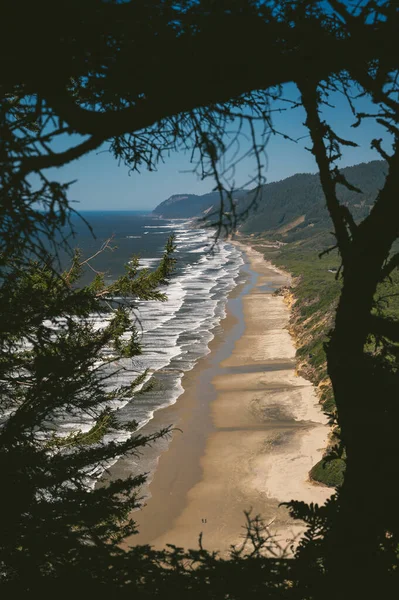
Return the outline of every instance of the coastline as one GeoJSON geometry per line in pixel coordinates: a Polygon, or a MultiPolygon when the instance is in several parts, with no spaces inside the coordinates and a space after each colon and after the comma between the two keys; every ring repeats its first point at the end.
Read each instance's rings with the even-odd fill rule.
{"type": "MultiPolygon", "coordinates": [[[[235,242],[245,252],[248,268],[247,283],[233,290],[227,305],[227,314],[210,345],[211,352],[183,377],[185,391],[174,405],[157,411],[148,426],[153,431],[170,422],[182,431],[174,431],[170,443],[163,441],[164,446],[150,449],[144,459],[142,471],[161,454],[149,489],[151,496],[144,507],[132,515],[138,524],[139,533],[128,540],[126,545],[149,544],[159,549],[170,543],[188,548],[198,547],[198,536],[202,531],[204,548],[227,553],[230,545],[241,543],[245,520],[244,511],[252,508],[252,515],[260,514],[283,547],[303,530],[303,524],[294,522],[280,503],[291,499],[322,503],[331,495],[332,489],[309,482],[309,469],[322,457],[329,433],[327,421],[318,404],[312,384],[295,374],[295,348],[288,330],[289,310],[281,296],[273,296],[272,292],[289,281],[289,276],[266,261],[260,253],[248,246],[235,242]]],[[[125,470],[122,463],[116,471],[125,470]]]]}

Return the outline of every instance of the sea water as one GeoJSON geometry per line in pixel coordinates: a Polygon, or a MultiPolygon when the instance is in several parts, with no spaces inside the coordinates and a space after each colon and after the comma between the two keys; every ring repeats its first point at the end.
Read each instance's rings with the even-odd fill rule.
{"type": "MultiPolygon", "coordinates": [[[[192,220],[167,220],[153,217],[149,214],[141,214],[129,212],[95,212],[83,214],[96,235],[95,240],[83,222],[75,220],[74,225],[76,232],[74,243],[81,248],[84,257],[94,254],[104,241],[112,236],[111,246],[117,246],[117,250],[103,252],[91,263],[97,270],[106,272],[106,282],[110,282],[123,272],[124,266],[134,255],[139,255],[141,268],[155,268],[162,256],[167,239],[173,232],[175,239],[177,264],[169,285],[162,290],[167,294],[166,302],[146,301],[137,301],[133,310],[140,336],[142,354],[132,359],[124,359],[110,366],[115,372],[109,383],[109,387],[128,384],[140,373],[146,370],[154,385],[151,390],[114,403],[114,407],[121,422],[135,420],[139,429],[149,421],[156,410],[174,403],[184,391],[182,381],[184,373],[192,369],[197,361],[209,352],[209,344],[214,336],[214,329],[225,315],[225,307],[228,295],[237,283],[243,259],[239,249],[227,241],[220,241],[214,246],[213,233],[192,220]]],[[[77,428],[83,431],[89,429],[92,424],[78,414],[59,425],[67,433],[77,428]]],[[[94,328],[104,327],[109,317],[99,314],[92,317],[94,328]]],[[[108,437],[123,438],[124,434],[117,433],[108,437]]],[[[90,272],[86,272],[85,279],[90,280],[90,272]]],[[[99,475],[101,470],[91,474],[99,475]]]]}

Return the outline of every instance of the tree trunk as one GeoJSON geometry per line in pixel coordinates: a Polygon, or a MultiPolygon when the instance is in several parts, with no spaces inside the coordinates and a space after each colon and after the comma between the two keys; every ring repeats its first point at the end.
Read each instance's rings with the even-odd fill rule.
{"type": "Polygon", "coordinates": [[[369,332],[370,314],[383,263],[388,251],[380,248],[368,253],[364,245],[361,252],[357,244],[357,252],[352,254],[352,259],[345,269],[344,284],[336,316],[336,324],[327,349],[328,372],[332,382],[337,405],[341,437],[347,453],[347,463],[344,483],[339,493],[338,509],[326,542],[328,570],[331,578],[331,598],[356,598],[372,592],[379,594],[392,583],[385,563],[389,553],[382,552],[381,543],[386,544],[386,532],[397,531],[396,516],[399,506],[399,485],[398,453],[395,441],[395,428],[398,421],[398,377],[386,369],[378,358],[367,353],[364,348],[369,332]]]}

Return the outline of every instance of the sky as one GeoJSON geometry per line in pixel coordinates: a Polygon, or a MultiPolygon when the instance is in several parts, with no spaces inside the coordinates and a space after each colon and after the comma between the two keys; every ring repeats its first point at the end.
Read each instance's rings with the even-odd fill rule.
{"type": "MultiPolygon", "coordinates": [[[[158,204],[172,195],[184,193],[204,194],[212,191],[215,184],[212,178],[201,180],[193,171],[193,166],[190,162],[190,155],[182,152],[173,154],[154,172],[129,173],[129,169],[124,164],[120,165],[104,147],[68,164],[60,169],[51,169],[51,175],[59,181],[68,181],[77,180],[70,188],[69,197],[77,210],[151,210],[158,204]]],[[[317,169],[313,155],[305,148],[310,146],[308,132],[304,126],[305,114],[303,107],[275,114],[274,120],[275,128],[295,139],[302,138],[296,143],[276,134],[272,136],[266,148],[267,162],[264,166],[263,174],[267,182],[277,181],[298,173],[310,172],[315,173],[317,169]]],[[[370,148],[370,142],[374,137],[386,139],[384,131],[371,119],[361,127],[355,129],[351,127],[354,119],[343,96],[337,94],[333,101],[335,106],[325,110],[325,116],[340,136],[357,142],[360,147],[346,149],[343,157],[338,164],[342,167],[348,166],[381,158],[378,153],[370,148]]],[[[238,165],[235,176],[236,187],[243,187],[255,174],[255,160],[247,159],[238,165]]],[[[289,84],[284,87],[284,96],[294,100],[299,98],[299,92],[294,84],[289,84]]],[[[358,109],[365,111],[372,105],[367,99],[361,98],[358,102],[358,109]]],[[[241,150],[245,151],[245,139],[241,150]]]]}

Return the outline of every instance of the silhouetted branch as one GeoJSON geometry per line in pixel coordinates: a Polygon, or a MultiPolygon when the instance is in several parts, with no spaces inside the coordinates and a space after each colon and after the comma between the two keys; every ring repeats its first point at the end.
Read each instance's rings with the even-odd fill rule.
{"type": "Polygon", "coordinates": [[[74,160],[99,147],[104,140],[104,137],[93,136],[80,144],[65,151],[60,153],[51,153],[44,155],[25,158],[22,159],[18,175],[27,175],[28,173],[41,171],[41,170],[54,167],[60,167],[74,160]]]}
{"type": "Polygon", "coordinates": [[[349,228],[352,238],[355,234],[357,229],[357,225],[354,220],[352,215],[348,207],[344,205],[340,205],[340,209],[343,216],[349,228]]]}
{"type": "Polygon", "coordinates": [[[372,314],[370,317],[370,333],[378,336],[382,336],[386,337],[392,341],[399,342],[399,321],[395,321],[391,319],[377,316],[372,314]]]}
{"type": "Polygon", "coordinates": [[[390,155],[384,150],[383,149],[381,145],[382,141],[382,137],[378,139],[373,139],[371,143],[371,147],[376,149],[382,158],[388,162],[389,163],[391,159],[390,155]]]}
{"type": "MultiPolygon", "coordinates": [[[[333,171],[335,182],[340,184],[346,187],[348,190],[353,191],[357,193],[362,193],[362,190],[361,190],[355,186],[349,183],[344,174],[338,170],[337,166],[333,171]]],[[[343,143],[343,140],[337,137],[336,139],[341,143],[343,143]]]]}
{"type": "MultiPolygon", "coordinates": [[[[204,85],[198,74],[202,74],[203,47],[212,52],[215,72],[226,70],[226,57],[216,52],[216,40],[203,37],[199,33],[193,40],[187,35],[179,40],[175,51],[183,57],[186,46],[194,60],[191,70],[193,78],[188,82],[186,77],[172,85],[173,95],[167,94],[164,87],[160,91],[141,100],[140,93],[146,95],[146,89],[137,89],[137,97],[132,105],[120,110],[96,111],[81,107],[67,91],[69,83],[49,86],[41,91],[49,106],[75,131],[82,134],[102,135],[106,139],[148,127],[167,117],[192,110],[197,107],[226,102],[254,89],[266,89],[297,79],[299,73],[310,74],[320,81],[330,74],[357,65],[359,52],[358,41],[350,38],[339,38],[315,21],[312,39],[306,39],[307,57],[305,73],[302,52],[295,41],[300,37],[301,23],[296,27],[295,33],[281,22],[259,23],[258,36],[252,36],[252,45],[247,48],[240,48],[240,58],[231,52],[230,60],[235,67],[228,76],[213,78],[211,87],[204,85]],[[272,54],[274,61],[265,61],[265,57],[272,54]],[[323,57],[319,54],[323,46],[323,57]],[[224,68],[218,63],[223,60],[224,68]]],[[[365,61],[373,59],[376,55],[376,50],[392,37],[391,24],[382,23],[377,30],[370,26],[364,25],[361,51],[365,61]]],[[[159,67],[160,73],[169,72],[171,51],[169,47],[159,67]]],[[[229,38],[230,20],[226,18],[226,24],[221,23],[224,38],[229,38]]],[[[243,20],[242,27],[251,26],[251,22],[243,20]]],[[[178,72],[178,64],[173,67],[178,72]]],[[[154,73],[151,78],[153,86],[154,73]]]]}
{"type": "Polygon", "coordinates": [[[325,250],[318,254],[318,257],[321,258],[322,258],[322,256],[329,254],[329,253],[338,248],[338,244],[335,244],[335,245],[325,250]]]}
{"type": "Polygon", "coordinates": [[[331,171],[330,167],[331,159],[328,158],[326,149],[323,138],[326,131],[325,124],[321,122],[318,109],[319,103],[319,99],[316,84],[307,82],[298,84],[302,97],[304,107],[307,115],[306,124],[309,129],[313,145],[312,152],[314,155],[320,171],[320,178],[326,199],[327,207],[334,225],[337,244],[344,262],[349,250],[350,241],[343,214],[336,193],[336,181],[331,171]]]}

